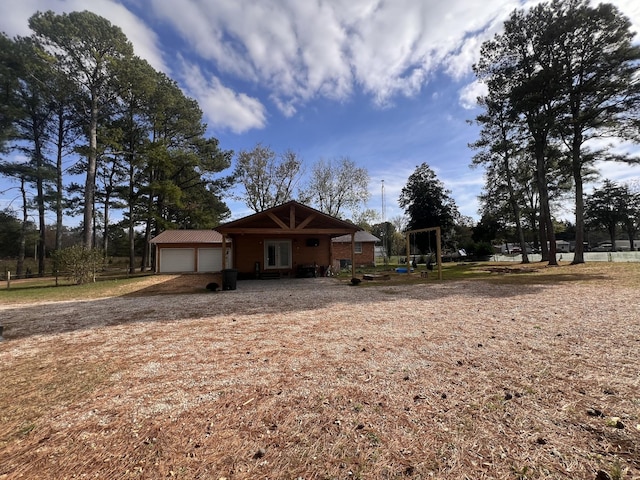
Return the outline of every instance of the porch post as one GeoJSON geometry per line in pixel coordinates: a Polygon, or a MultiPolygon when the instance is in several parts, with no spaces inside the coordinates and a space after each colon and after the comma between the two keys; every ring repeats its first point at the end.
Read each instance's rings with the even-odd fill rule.
{"type": "Polygon", "coordinates": [[[226,235],[224,234],[222,234],[222,270],[225,270],[226,268],[226,235]]]}

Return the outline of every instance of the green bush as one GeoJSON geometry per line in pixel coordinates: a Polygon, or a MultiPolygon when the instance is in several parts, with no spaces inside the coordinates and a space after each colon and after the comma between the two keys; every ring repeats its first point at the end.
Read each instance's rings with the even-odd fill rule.
{"type": "Polygon", "coordinates": [[[79,245],[78,245],[55,251],[52,255],[54,262],[54,273],[63,275],[70,280],[77,284],[82,284],[95,281],[95,275],[97,270],[101,267],[104,257],[103,252],[97,249],[86,249],[79,245]]]}

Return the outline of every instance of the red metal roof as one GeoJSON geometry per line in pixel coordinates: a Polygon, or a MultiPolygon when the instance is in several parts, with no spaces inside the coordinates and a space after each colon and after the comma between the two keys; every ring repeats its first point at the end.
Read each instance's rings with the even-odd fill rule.
{"type": "MultiPolygon", "coordinates": [[[[222,244],[222,235],[218,232],[214,230],[166,230],[153,238],[150,242],[155,244],[182,243],[213,243],[222,244]]],[[[226,242],[230,242],[228,238],[226,242]]]]}

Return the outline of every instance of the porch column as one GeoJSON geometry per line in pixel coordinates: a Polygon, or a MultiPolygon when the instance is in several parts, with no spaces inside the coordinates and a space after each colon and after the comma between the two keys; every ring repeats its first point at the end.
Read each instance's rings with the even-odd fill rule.
{"type": "Polygon", "coordinates": [[[226,235],[224,234],[222,234],[222,270],[225,270],[226,268],[226,235]]]}

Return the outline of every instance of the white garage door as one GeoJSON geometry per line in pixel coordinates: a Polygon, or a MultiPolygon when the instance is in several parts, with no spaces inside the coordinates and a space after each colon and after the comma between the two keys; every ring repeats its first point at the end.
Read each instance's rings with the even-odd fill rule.
{"type": "Polygon", "coordinates": [[[160,273],[187,272],[191,272],[195,271],[194,256],[195,252],[193,248],[166,248],[160,250],[160,273]]]}
{"type": "Polygon", "coordinates": [[[198,248],[198,272],[218,272],[222,270],[222,258],[221,254],[222,250],[221,248],[198,248]]]}

